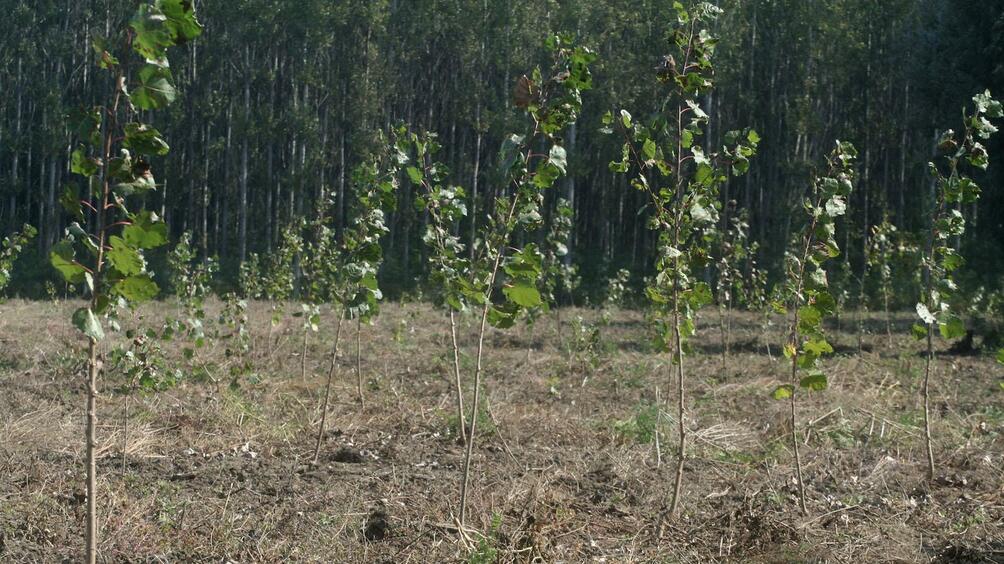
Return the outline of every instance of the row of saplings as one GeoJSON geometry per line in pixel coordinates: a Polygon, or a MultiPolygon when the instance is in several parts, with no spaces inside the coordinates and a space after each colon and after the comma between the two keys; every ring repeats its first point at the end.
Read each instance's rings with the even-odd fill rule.
{"type": "MultiPolygon", "coordinates": [[[[301,372],[305,378],[307,341],[320,322],[320,304],[331,304],[338,314],[313,457],[315,463],[321,451],[343,324],[354,324],[358,401],[365,402],[360,364],[360,329],[377,315],[382,295],[376,280],[382,260],[381,238],[389,231],[384,219],[404,184],[417,192],[416,205],[429,217],[425,238],[434,297],[449,320],[459,437],[466,444],[455,529],[466,544],[478,533],[467,527],[468,494],[482,388],[486,328],[507,329],[524,317],[537,316],[575,283],[575,270],[562,264],[573,212],[560,202],[543,245],[512,246],[518,234],[535,234],[542,228],[544,193],[568,172],[562,133],[579,118],[582,92],[591,88],[590,66],[596,55],[559,35],[547,41],[555,66],[520,77],[513,92],[515,105],[526,113],[526,130],[507,136],[499,153],[500,177],[506,180],[472,249],[456,235],[455,225],[467,214],[465,191],[448,183],[449,171],[435,159],[439,147],[434,136],[398,127],[379,135],[371,156],[353,173],[354,221],[338,235],[329,225],[328,202],[323,203],[315,221],[286,228],[278,251],[263,259],[253,256],[241,269],[244,296],[269,298],[276,305],[293,296],[295,271],[301,273],[302,325],[301,372]],[[460,314],[473,314],[478,329],[470,398],[465,398],[456,327],[460,314]]],[[[125,33],[93,42],[98,64],[117,86],[107,103],[75,113],[71,124],[80,144],[72,154],[72,170],[87,180],[84,194],[69,189],[61,201],[74,221],[50,259],[68,283],[81,286],[89,300],[71,318],[87,340],[87,560],[94,563],[97,552],[95,437],[98,384],[105,327],[118,331],[117,313],[159,294],[142,252],[167,244],[167,226],[135,196],[157,190],[149,158],[166,155],[169,146],[156,129],[137,120],[173,102],[177,95],[166,61],[169,48],[196,38],[202,31],[191,3],[180,0],[154,0],[142,3],[125,33]]],[[[660,115],[641,122],[624,110],[604,116],[603,131],[624,141],[620,158],[609,165],[613,173],[627,175],[631,186],[645,194],[651,211],[648,224],[659,236],[654,275],[646,286],[661,350],[672,353],[679,427],[675,481],[659,524],[677,516],[684,475],[688,434],[685,409],[686,358],[698,311],[717,297],[700,277],[718,234],[721,184],[747,171],[760,139],[755,130],[731,131],[720,148],[701,146],[708,119],[699,102],[713,87],[713,39],[705,27],[721,10],[701,2],[689,10],[678,3],[670,48],[655,77],[666,99],[660,115]]],[[[828,385],[819,360],[834,350],[824,337],[821,321],[839,308],[828,288],[825,264],[839,255],[834,222],[843,215],[854,181],[855,149],[838,141],[822,174],[805,191],[803,227],[785,257],[785,280],[771,303],[789,316],[789,334],[782,351],[790,366],[790,380],[771,393],[790,404],[791,436],[802,512],[806,504],[799,449],[796,399],[800,390],[822,390],[828,385]]],[[[987,94],[977,95],[960,132],[946,131],[940,142],[943,160],[929,165],[939,189],[923,266],[926,286],[917,309],[921,322],[913,331],[927,341],[927,366],[923,387],[930,476],[935,469],[927,407],[934,331],[952,339],[965,331],[959,315],[951,309],[952,274],[963,262],[952,244],[965,229],[960,205],[975,203],[980,191],[963,169],[987,167],[987,153],[980,142],[996,130],[988,120],[1002,117],[1002,106],[987,94]]],[[[246,302],[228,294],[218,323],[208,324],[203,304],[216,265],[196,256],[186,235],[170,253],[172,283],[185,313],[158,334],[152,331],[110,354],[135,387],[169,386],[180,372],[167,370],[150,337],[187,338],[185,356],[191,367],[219,379],[197,352],[207,338],[226,337],[230,376],[248,373],[252,367],[246,302]]],[[[718,302],[732,306],[733,259],[753,256],[744,242],[742,221],[735,221],[725,244],[718,245],[721,261],[718,302]]],[[[273,305],[273,328],[282,317],[281,306],[273,305]]]]}

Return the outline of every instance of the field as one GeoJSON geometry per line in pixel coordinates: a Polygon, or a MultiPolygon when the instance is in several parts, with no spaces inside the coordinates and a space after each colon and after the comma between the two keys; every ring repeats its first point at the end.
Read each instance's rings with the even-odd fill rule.
{"type": "MultiPolygon", "coordinates": [[[[896,315],[890,342],[883,317],[866,314],[860,342],[854,313],[826,326],[837,353],[824,361],[831,389],[801,397],[800,414],[809,515],[798,512],[786,403],[769,397],[776,384],[787,382],[787,365],[777,358],[783,320],[762,331],[760,315],[737,315],[731,352],[723,368],[716,312],[707,309],[687,363],[691,443],[680,519],[657,527],[674,477],[674,389],[668,356],[651,353],[647,323],[640,312],[565,309],[507,333],[490,331],[486,367],[486,397],[475,456],[468,524],[485,535],[464,546],[453,525],[464,449],[456,441],[447,319],[426,304],[388,304],[374,326],[363,327],[361,345],[366,407],[357,404],[354,346],[343,346],[320,464],[310,465],[335,317],[324,309],[320,333],[310,337],[306,379],[300,377],[300,321],[287,316],[268,344],[270,305],[256,302],[251,308],[254,371],[231,386],[224,341],[214,340],[187,362],[179,340],[161,344],[171,366],[199,365],[201,374],[160,393],[121,393],[122,377],[105,361],[99,408],[100,562],[290,562],[1004,562],[1004,402],[997,383],[1001,370],[989,357],[952,355],[941,341],[933,380],[936,480],[927,482],[919,388],[923,372],[922,344],[909,337],[912,314],[896,315]],[[654,405],[657,385],[664,405],[661,415],[654,405]]],[[[13,301],[0,305],[0,562],[78,561],[81,557],[84,516],[83,405],[83,341],[66,320],[75,305],[13,301]]],[[[141,307],[144,326],[158,326],[177,306],[166,301],[141,307]]],[[[472,318],[461,319],[461,346],[470,355],[477,335],[472,318]]],[[[474,365],[469,356],[461,360],[465,373],[474,365]]]]}

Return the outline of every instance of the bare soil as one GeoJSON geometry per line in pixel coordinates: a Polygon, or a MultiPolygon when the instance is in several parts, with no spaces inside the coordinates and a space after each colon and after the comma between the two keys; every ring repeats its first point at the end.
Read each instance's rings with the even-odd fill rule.
{"type": "MultiPolygon", "coordinates": [[[[1004,371],[987,356],[953,356],[942,342],[933,378],[937,479],[926,481],[920,387],[924,363],[920,345],[909,337],[910,314],[895,315],[891,341],[881,315],[848,315],[828,329],[838,352],[824,362],[831,389],[798,397],[809,515],[798,512],[786,403],[771,399],[770,392],[787,379],[786,364],[778,358],[782,319],[764,332],[759,314],[737,314],[729,357],[723,361],[717,313],[708,309],[685,365],[690,437],[681,516],[661,527],[675,468],[675,388],[668,355],[651,352],[647,322],[639,312],[565,309],[510,332],[491,332],[486,358],[486,396],[475,455],[469,514],[470,542],[461,540],[454,527],[463,450],[457,441],[447,319],[426,304],[386,305],[376,325],[362,328],[362,371],[367,384],[365,408],[356,403],[353,346],[343,346],[320,464],[310,464],[336,317],[325,310],[320,333],[310,335],[306,379],[300,378],[300,320],[289,317],[269,335],[270,304],[252,303],[253,372],[231,382],[227,340],[214,340],[185,360],[183,338],[161,344],[170,366],[187,374],[178,386],[156,393],[122,393],[123,376],[106,362],[99,413],[101,561],[108,562],[701,562],[1004,562],[1004,394],[997,383],[1004,371]],[[664,409],[653,407],[657,386],[664,409]]],[[[68,562],[81,560],[84,513],[82,341],[67,321],[74,305],[13,301],[0,307],[0,562],[68,562]]],[[[159,326],[178,306],[158,302],[123,320],[123,326],[159,326]]],[[[461,319],[462,367],[470,377],[476,338],[473,319],[461,319]]],[[[354,326],[345,326],[343,345],[354,344],[354,326]]]]}

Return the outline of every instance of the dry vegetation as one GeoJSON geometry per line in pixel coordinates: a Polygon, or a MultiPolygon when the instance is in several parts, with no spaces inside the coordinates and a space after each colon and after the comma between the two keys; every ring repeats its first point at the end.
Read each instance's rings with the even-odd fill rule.
{"type": "MultiPolygon", "coordinates": [[[[920,344],[903,335],[887,348],[884,321],[874,318],[860,354],[851,319],[829,327],[838,354],[826,360],[832,388],[803,398],[801,410],[809,517],[800,517],[785,425],[787,404],[770,399],[769,392],[785,378],[786,363],[768,358],[757,315],[738,316],[730,370],[723,372],[714,327],[702,326],[704,347],[690,359],[692,456],[680,520],[656,530],[671,482],[674,420],[667,409],[657,418],[651,391],[658,384],[669,402],[668,357],[650,353],[644,318],[634,311],[614,311],[606,322],[597,310],[563,310],[560,334],[553,313],[530,330],[492,334],[486,369],[488,405],[481,429],[469,524],[487,535],[472,550],[460,544],[452,523],[464,450],[455,442],[447,320],[425,305],[388,306],[376,325],[365,329],[363,368],[370,389],[364,411],[356,403],[352,357],[343,357],[320,465],[309,464],[334,319],[326,310],[319,338],[310,341],[307,381],[300,379],[298,320],[289,319],[270,358],[267,354],[268,303],[251,307],[257,373],[229,387],[222,342],[211,341],[201,353],[215,379],[189,379],[166,392],[144,395],[114,393],[122,377],[107,370],[99,409],[101,557],[104,561],[307,562],[1004,562],[1004,401],[995,381],[1001,370],[988,358],[939,354],[934,424],[940,475],[927,482],[919,387],[923,363],[920,344]],[[665,453],[660,467],[655,454],[656,428],[665,453]]],[[[0,307],[0,562],[79,561],[83,521],[83,384],[81,338],[65,321],[74,304],[10,302],[0,307]]],[[[156,326],[173,304],[145,305],[145,325],[156,326]]],[[[463,319],[461,337],[467,351],[477,334],[470,319],[463,319]]],[[[162,344],[172,362],[182,364],[181,343],[162,344]]],[[[782,337],[776,326],[767,333],[776,356],[782,337]]],[[[896,319],[899,334],[907,335],[912,314],[896,319]]]]}

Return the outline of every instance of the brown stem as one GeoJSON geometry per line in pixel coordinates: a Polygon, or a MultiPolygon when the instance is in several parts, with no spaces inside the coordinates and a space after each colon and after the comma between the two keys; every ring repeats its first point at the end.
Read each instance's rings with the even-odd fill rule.
{"type": "Polygon", "coordinates": [[[307,348],[309,331],[309,327],[304,327],[303,332],[301,352],[301,380],[306,382],[306,366],[307,348]]]}
{"type": "Polygon", "coordinates": [[[451,336],[453,352],[455,383],[455,387],[457,403],[458,427],[462,444],[467,444],[467,431],[466,433],[463,399],[463,393],[460,369],[459,348],[457,340],[455,314],[452,307],[449,312],[451,331],[451,336]]]}
{"type": "Polygon", "coordinates": [[[97,495],[96,460],[96,429],[97,423],[96,410],[98,363],[97,341],[91,337],[88,342],[88,373],[86,409],[87,415],[85,435],[86,445],[86,490],[87,508],[86,531],[86,561],[91,564],[96,563],[98,529],[97,528],[97,508],[96,499],[97,495]]]}
{"type": "Polygon", "coordinates": [[[931,370],[934,359],[933,338],[934,324],[929,323],[927,327],[927,350],[923,388],[925,443],[928,462],[927,479],[933,480],[935,473],[935,467],[930,420],[930,396],[929,387],[931,370]]]}
{"type": "Polygon", "coordinates": [[[338,349],[342,324],[344,317],[344,311],[339,315],[336,327],[335,339],[333,345],[322,407],[321,419],[319,427],[313,459],[313,463],[317,463],[324,435],[333,377],[336,370],[337,362],[338,349]]]}
{"type": "MultiPolygon", "coordinates": [[[[507,231],[503,233],[502,241],[499,242],[493,266],[487,284],[487,290],[489,297],[482,309],[479,329],[474,380],[474,394],[469,423],[460,498],[459,521],[461,528],[465,524],[471,462],[476,435],[476,428],[477,416],[479,407],[484,339],[487,326],[487,317],[492,304],[490,294],[494,286],[505,252],[505,243],[511,231],[506,227],[507,231]]],[[[520,202],[518,194],[514,194],[507,215],[505,225],[510,225],[520,202]]],[[[536,129],[531,138],[536,137],[536,129]]]]}
{"type": "Polygon", "coordinates": [[[357,319],[357,326],[355,348],[356,371],[357,381],[357,387],[358,401],[361,408],[365,408],[365,401],[363,385],[363,380],[361,366],[361,336],[362,320],[361,317],[357,319]]]}

